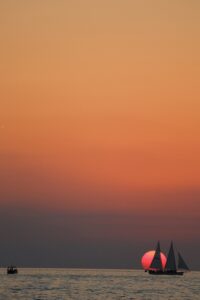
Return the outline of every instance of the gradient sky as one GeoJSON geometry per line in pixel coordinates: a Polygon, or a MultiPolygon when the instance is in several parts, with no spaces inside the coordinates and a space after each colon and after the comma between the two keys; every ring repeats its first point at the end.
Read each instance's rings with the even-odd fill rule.
{"type": "Polygon", "coordinates": [[[200,210],[200,55],[200,2],[196,0],[151,1],[145,0],[83,0],[42,0],[2,0],[0,4],[0,192],[0,231],[1,237],[0,264],[7,264],[12,260],[21,265],[30,266],[121,267],[139,267],[139,260],[144,251],[152,249],[159,238],[166,249],[172,238],[193,268],[200,268],[199,252],[200,210]]]}

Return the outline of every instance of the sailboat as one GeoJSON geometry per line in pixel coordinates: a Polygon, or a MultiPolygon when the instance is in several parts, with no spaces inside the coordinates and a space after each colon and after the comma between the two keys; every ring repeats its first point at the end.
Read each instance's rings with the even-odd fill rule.
{"type": "Polygon", "coordinates": [[[167,260],[165,267],[163,269],[161,258],[160,252],[161,253],[160,247],[160,243],[158,242],[156,249],[155,254],[151,263],[149,270],[148,269],[149,274],[156,275],[183,275],[185,271],[189,271],[189,269],[187,265],[179,252],[178,253],[178,269],[176,265],[176,260],[174,251],[173,242],[171,242],[170,248],[168,253],[167,260]]]}

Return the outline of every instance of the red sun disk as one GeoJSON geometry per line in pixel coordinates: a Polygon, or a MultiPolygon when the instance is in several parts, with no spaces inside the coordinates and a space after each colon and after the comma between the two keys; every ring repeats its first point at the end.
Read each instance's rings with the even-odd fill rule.
{"type": "MultiPolygon", "coordinates": [[[[144,270],[148,270],[150,267],[152,261],[155,254],[155,252],[156,251],[152,250],[147,252],[142,256],[141,263],[144,270]]],[[[162,267],[164,268],[166,264],[166,259],[167,261],[165,254],[161,252],[161,257],[162,267]]]]}

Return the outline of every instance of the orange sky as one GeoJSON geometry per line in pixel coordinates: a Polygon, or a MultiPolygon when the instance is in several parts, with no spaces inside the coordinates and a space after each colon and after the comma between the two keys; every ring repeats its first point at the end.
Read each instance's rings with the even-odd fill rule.
{"type": "Polygon", "coordinates": [[[185,208],[184,213],[192,212],[191,201],[194,207],[200,209],[197,200],[191,197],[200,187],[200,100],[200,57],[199,20],[200,2],[195,0],[153,1],[131,0],[95,1],[90,0],[80,1],[37,1],[7,0],[0,3],[0,137],[0,187],[2,203],[19,203],[27,202],[31,205],[35,205],[85,211],[128,211],[132,210],[147,211],[154,206],[164,212],[167,203],[174,203],[174,199],[165,199],[169,191],[179,194],[186,190],[188,196],[178,197],[178,201],[183,201],[185,208]]]}

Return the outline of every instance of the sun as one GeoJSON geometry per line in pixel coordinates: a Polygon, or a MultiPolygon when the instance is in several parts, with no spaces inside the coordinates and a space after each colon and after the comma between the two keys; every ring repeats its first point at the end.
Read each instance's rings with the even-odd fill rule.
{"type": "MultiPolygon", "coordinates": [[[[142,256],[141,263],[144,270],[148,270],[149,269],[153,258],[155,254],[155,251],[153,250],[151,250],[147,252],[142,256]]],[[[165,254],[161,252],[161,256],[162,266],[164,268],[166,263],[166,259],[167,261],[165,254]]]]}

